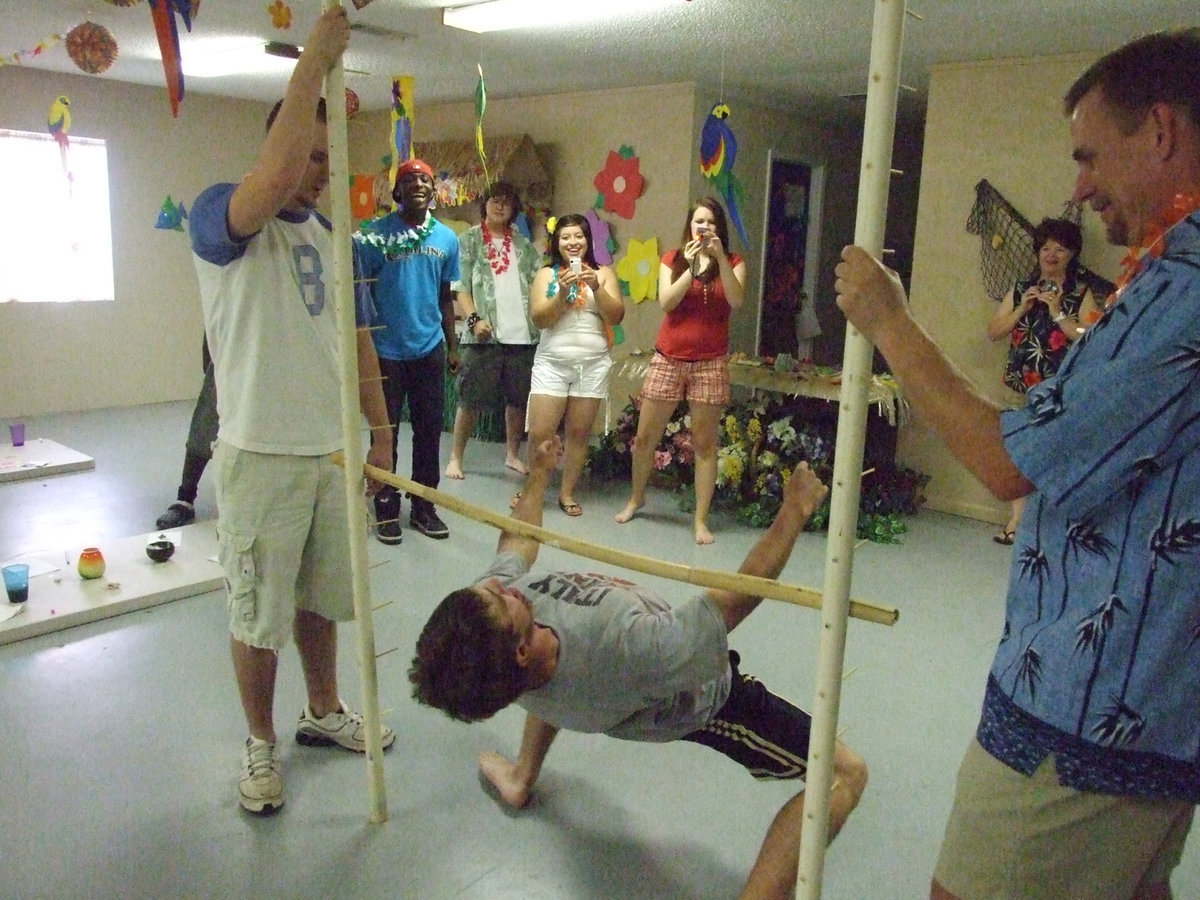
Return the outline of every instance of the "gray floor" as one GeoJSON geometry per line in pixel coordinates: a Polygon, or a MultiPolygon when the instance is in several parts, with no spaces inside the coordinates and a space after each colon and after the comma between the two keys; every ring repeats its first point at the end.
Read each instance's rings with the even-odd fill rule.
{"type": "MultiPolygon", "coordinates": [[[[503,811],[480,786],[473,761],[482,749],[516,750],[522,716],[509,709],[483,725],[463,726],[418,706],[407,696],[405,672],[415,637],[436,599],[483,567],[495,546],[495,531],[447,515],[452,538],[438,543],[406,530],[404,544],[388,549],[372,541],[374,603],[394,601],[376,613],[377,650],[399,649],[378,660],[381,702],[399,738],[385,761],[390,821],[368,825],[366,767],[358,756],[282,742],[288,805],[270,820],[247,817],[236,806],[234,779],[244,727],[232,685],[221,595],[212,593],[0,648],[0,761],[0,896],[22,898],[90,897],[723,898],[735,896],[771,818],[795,787],[754,782],[725,760],[695,745],[650,746],[564,733],[549,757],[534,803],[519,815],[503,811]]],[[[827,856],[824,897],[851,900],[924,897],[949,802],[956,763],[973,730],[991,650],[1000,630],[1009,552],[990,541],[990,525],[927,511],[914,518],[902,546],[865,545],[857,554],[852,595],[898,606],[902,617],[894,629],[856,622],[850,626],[842,710],[843,738],[868,758],[872,779],[865,800],[827,856]]],[[[28,434],[48,437],[96,457],[96,470],[0,486],[0,560],[18,552],[92,543],[145,531],[174,495],[191,404],[171,404],[31,419],[28,434]]],[[[610,521],[624,497],[617,487],[583,488],[583,517],[570,520],[549,507],[548,526],[623,548],[709,567],[735,569],[758,533],[717,518],[718,544],[708,549],[691,545],[688,519],[663,496],[654,497],[643,518],[620,528],[610,521]]],[[[746,670],[806,706],[813,692],[817,615],[769,601],[732,636],[746,670]]],[[[503,470],[501,445],[475,443],[468,449],[468,480],[442,486],[492,508],[503,509],[518,480],[503,470]]],[[[298,665],[291,649],[282,655],[276,716],[282,737],[304,702],[298,665]]],[[[784,576],[819,588],[824,555],[822,536],[804,535],[784,576]]],[[[1193,838],[1173,884],[1177,898],[1200,898],[1200,856],[1193,838]]],[[[354,628],[342,629],[342,694],[354,703],[359,696],[354,628]]],[[[202,518],[216,515],[207,478],[197,504],[202,518]]],[[[599,566],[546,549],[546,564],[599,566]]],[[[647,578],[671,598],[687,589],[647,578]]]]}

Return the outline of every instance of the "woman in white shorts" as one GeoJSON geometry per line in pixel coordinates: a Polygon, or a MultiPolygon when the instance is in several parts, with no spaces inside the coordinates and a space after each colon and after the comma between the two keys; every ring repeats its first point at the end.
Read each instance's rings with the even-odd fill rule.
{"type": "Polygon", "coordinates": [[[547,254],[549,264],[538,271],[530,288],[530,315],[541,334],[533,365],[527,415],[528,447],[536,447],[553,436],[562,422],[565,432],[564,466],[559,494],[559,507],[569,516],[580,516],[583,508],[575,501],[575,487],[586,461],[588,445],[597,412],[608,395],[613,327],[621,322],[625,311],[617,277],[611,267],[598,265],[593,254],[590,227],[584,215],[568,214],[554,222],[547,254]]]}

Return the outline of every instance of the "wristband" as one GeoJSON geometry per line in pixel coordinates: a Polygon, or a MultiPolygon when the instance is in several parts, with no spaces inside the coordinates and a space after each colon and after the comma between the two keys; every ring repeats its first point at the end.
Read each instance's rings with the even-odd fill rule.
{"type": "Polygon", "coordinates": [[[1055,323],[1060,323],[1066,319],[1067,315],[1063,312],[1059,311],[1061,312],[1056,316],[1052,318],[1055,323]]]}
{"type": "Polygon", "coordinates": [[[474,326],[482,319],[477,313],[473,313],[468,315],[465,321],[465,325],[468,332],[473,333],[474,326]]]}

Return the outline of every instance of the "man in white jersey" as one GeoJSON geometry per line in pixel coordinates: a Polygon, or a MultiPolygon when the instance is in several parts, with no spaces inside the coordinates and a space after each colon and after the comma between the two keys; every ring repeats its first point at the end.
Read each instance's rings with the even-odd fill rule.
{"type": "MultiPolygon", "coordinates": [[[[219,428],[214,454],[220,557],[227,584],[234,671],[249,732],[242,756],[239,802],[249,812],[268,815],[283,806],[283,790],[272,713],[279,650],[294,636],[305,676],[308,699],[295,736],[303,744],[365,749],[364,720],[339,700],[336,666],[336,622],[353,619],[344,475],[330,455],[341,449],[339,361],[330,274],[333,248],[329,222],[312,210],[329,181],[324,101],[319,98],[324,76],[349,44],[349,23],[341,7],[322,14],[305,43],[283,98],[270,115],[266,140],[250,173],[239,184],[214,184],[194,204],[190,230],[209,344],[216,369],[219,428]]],[[[372,340],[361,330],[357,340],[361,408],[373,430],[367,461],[383,468],[390,464],[392,444],[372,340]]],[[[383,746],[393,743],[394,732],[384,728],[383,746]]]]}

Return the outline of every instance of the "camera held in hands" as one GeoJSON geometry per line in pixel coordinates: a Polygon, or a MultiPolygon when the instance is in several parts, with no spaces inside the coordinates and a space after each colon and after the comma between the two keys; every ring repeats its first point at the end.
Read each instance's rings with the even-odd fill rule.
{"type": "Polygon", "coordinates": [[[1037,289],[1041,292],[1053,294],[1057,294],[1062,289],[1055,282],[1049,279],[1043,279],[1037,283],[1037,289]]]}
{"type": "Polygon", "coordinates": [[[582,259],[578,257],[574,257],[569,260],[569,268],[572,273],[576,275],[582,274],[582,259]]]}

